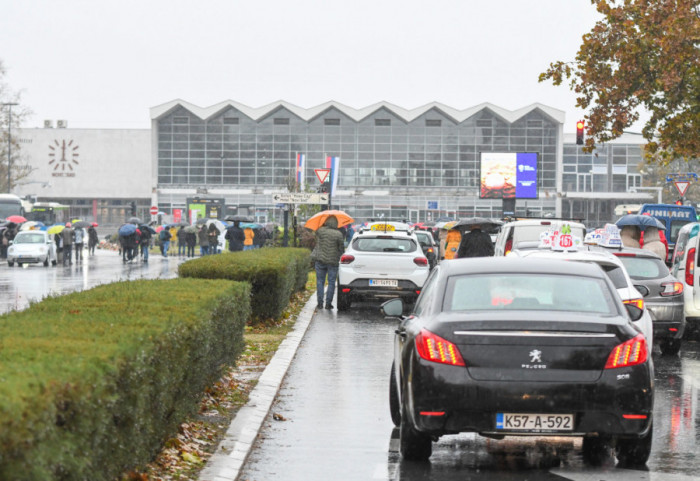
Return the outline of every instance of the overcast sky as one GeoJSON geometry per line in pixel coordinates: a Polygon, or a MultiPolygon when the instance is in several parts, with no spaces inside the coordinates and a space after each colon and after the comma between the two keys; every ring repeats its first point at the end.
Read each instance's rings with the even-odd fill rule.
{"type": "Polygon", "coordinates": [[[307,109],[332,99],[358,109],[383,100],[411,110],[435,100],[461,110],[487,101],[511,111],[538,102],[566,112],[565,132],[572,132],[583,112],[575,108],[575,98],[568,88],[536,81],[552,60],[573,60],[583,37],[598,19],[590,0],[435,0],[425,1],[413,0],[137,0],[106,1],[98,0],[4,0],[0,12],[0,57],[7,70],[7,81],[13,90],[23,92],[21,101],[35,113],[23,127],[42,127],[44,119],[65,119],[72,128],[150,128],[150,108],[178,98],[205,107],[230,99],[256,108],[281,99],[307,109]]]}

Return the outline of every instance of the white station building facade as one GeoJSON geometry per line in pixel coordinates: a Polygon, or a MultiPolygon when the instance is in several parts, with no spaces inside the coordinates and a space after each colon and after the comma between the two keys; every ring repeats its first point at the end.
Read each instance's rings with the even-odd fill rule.
{"type": "Polygon", "coordinates": [[[595,154],[584,153],[572,134],[564,134],[564,112],[537,103],[512,112],[488,103],[460,110],[435,102],[410,111],[384,101],[358,110],[333,101],[307,109],[282,101],[255,109],[230,100],[208,107],[199,107],[179,99],[151,108],[151,129],[79,129],[46,127],[13,131],[20,139],[20,162],[29,165],[33,172],[19,181],[12,193],[70,205],[70,215],[107,225],[119,225],[131,215],[133,202],[138,216],[148,220],[153,206],[168,220],[186,214],[192,202],[217,202],[217,217],[233,213],[249,215],[260,221],[281,221],[285,205],[275,201],[275,194],[288,192],[296,177],[298,159],[303,156],[302,183],[307,192],[315,192],[320,186],[315,170],[326,168],[327,158],[334,158],[338,180],[331,199],[332,206],[346,211],[359,220],[381,217],[414,221],[436,220],[441,217],[502,217],[504,205],[501,199],[480,198],[480,159],[483,152],[537,153],[537,194],[515,202],[515,215],[549,215],[582,219],[592,227],[614,219],[614,206],[655,201],[658,195],[642,188],[642,139],[641,135],[627,134],[611,143],[599,146],[595,154]]]}

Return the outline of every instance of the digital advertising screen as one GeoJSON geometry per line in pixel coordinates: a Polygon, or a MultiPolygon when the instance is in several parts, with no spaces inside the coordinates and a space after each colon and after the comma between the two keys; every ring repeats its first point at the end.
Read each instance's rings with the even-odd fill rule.
{"type": "Polygon", "coordinates": [[[521,199],[534,199],[538,197],[537,153],[514,153],[492,152],[481,152],[480,157],[480,198],[493,199],[506,199],[510,198],[521,199]]]}

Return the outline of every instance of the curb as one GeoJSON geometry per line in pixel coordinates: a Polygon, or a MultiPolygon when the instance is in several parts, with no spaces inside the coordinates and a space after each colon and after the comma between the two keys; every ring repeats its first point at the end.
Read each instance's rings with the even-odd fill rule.
{"type": "Polygon", "coordinates": [[[216,451],[207,462],[205,467],[200,473],[198,481],[235,481],[252,448],[257,436],[279,390],[282,381],[291,363],[313,317],[317,301],[313,293],[298,316],[293,329],[282,342],[258,380],[256,386],[250,394],[248,402],[237,413],[226,432],[216,451]]]}

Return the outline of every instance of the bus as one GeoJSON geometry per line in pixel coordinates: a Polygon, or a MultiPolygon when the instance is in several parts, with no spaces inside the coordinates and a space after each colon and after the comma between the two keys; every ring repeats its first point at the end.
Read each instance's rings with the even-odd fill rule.
{"type": "Polygon", "coordinates": [[[19,196],[13,194],[5,193],[0,195],[0,221],[4,221],[8,217],[13,215],[17,215],[24,216],[25,213],[22,200],[19,196]]]}
{"type": "Polygon", "coordinates": [[[69,221],[69,206],[54,202],[37,202],[33,204],[31,211],[25,216],[28,220],[41,222],[48,226],[56,224],[64,224],[69,221]]]}

